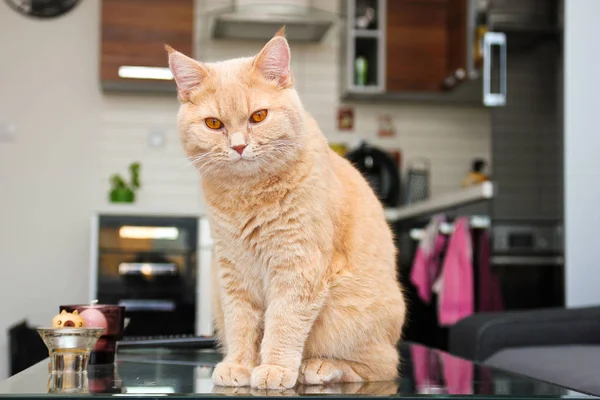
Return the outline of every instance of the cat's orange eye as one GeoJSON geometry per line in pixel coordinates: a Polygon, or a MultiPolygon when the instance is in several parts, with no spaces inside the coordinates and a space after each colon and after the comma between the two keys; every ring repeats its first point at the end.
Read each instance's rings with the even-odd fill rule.
{"type": "Polygon", "coordinates": [[[219,119],[215,118],[206,118],[205,121],[206,126],[213,130],[220,129],[223,127],[223,124],[219,119]]]}
{"type": "Polygon", "coordinates": [[[267,114],[267,110],[263,109],[255,112],[251,115],[250,120],[255,123],[258,123],[262,121],[266,118],[267,114]]]}

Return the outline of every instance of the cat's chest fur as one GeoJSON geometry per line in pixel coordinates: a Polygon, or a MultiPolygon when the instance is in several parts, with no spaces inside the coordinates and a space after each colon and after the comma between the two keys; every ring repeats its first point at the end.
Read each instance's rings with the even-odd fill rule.
{"type": "Polygon", "coordinates": [[[224,210],[217,208],[212,208],[212,218],[214,226],[214,234],[217,238],[228,242],[228,247],[235,247],[243,250],[247,253],[252,254],[258,258],[262,252],[272,250],[271,247],[276,246],[278,239],[276,231],[280,229],[284,229],[289,223],[289,208],[278,204],[271,204],[258,207],[248,207],[240,206],[228,210],[224,210]]]}
{"type": "Polygon", "coordinates": [[[321,241],[318,232],[330,231],[330,227],[324,228],[322,224],[328,220],[324,207],[323,195],[326,193],[314,178],[305,174],[298,173],[291,176],[282,176],[278,179],[225,192],[215,190],[209,186],[205,187],[205,197],[210,210],[211,229],[218,257],[227,260],[229,266],[238,270],[240,276],[249,282],[255,282],[263,288],[270,270],[279,267],[281,262],[289,261],[298,252],[303,252],[302,246],[308,240],[315,242],[321,241]]]}
{"type": "MultiPolygon", "coordinates": [[[[307,199],[315,196],[317,192],[307,190],[305,185],[290,185],[281,178],[277,180],[267,181],[253,187],[237,191],[225,192],[207,191],[206,196],[210,210],[215,240],[220,243],[221,251],[225,257],[231,257],[232,262],[258,263],[265,268],[269,254],[282,250],[282,239],[296,228],[301,219],[315,211],[306,208],[312,202],[307,199]]],[[[290,179],[293,184],[295,179],[290,179]]]]}
{"type": "Polygon", "coordinates": [[[233,262],[260,269],[266,268],[268,263],[269,255],[281,249],[280,242],[281,232],[288,229],[290,222],[290,210],[277,205],[259,207],[241,207],[224,211],[217,209],[213,209],[212,217],[213,227],[213,234],[223,256],[233,262]]]}
{"type": "Polygon", "coordinates": [[[254,294],[256,300],[265,301],[268,288],[268,279],[264,279],[268,276],[269,261],[277,250],[276,231],[283,222],[275,209],[269,208],[250,211],[241,209],[221,214],[218,210],[213,210],[211,220],[211,227],[217,253],[219,258],[227,260],[227,267],[235,269],[239,282],[245,289],[254,294]]]}

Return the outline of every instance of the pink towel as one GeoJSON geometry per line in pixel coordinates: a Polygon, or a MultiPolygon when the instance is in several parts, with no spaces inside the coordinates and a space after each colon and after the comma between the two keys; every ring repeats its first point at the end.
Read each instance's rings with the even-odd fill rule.
{"type": "Polygon", "coordinates": [[[464,395],[469,394],[473,394],[473,380],[474,368],[473,364],[469,361],[455,357],[447,353],[441,353],[444,377],[449,394],[459,394],[464,395]]]}
{"type": "Polygon", "coordinates": [[[449,242],[448,247],[442,267],[442,271],[435,285],[437,289],[439,302],[438,307],[438,317],[440,325],[445,326],[452,325],[458,321],[472,314],[474,310],[474,290],[472,256],[472,246],[468,220],[464,216],[456,220],[454,226],[454,231],[451,236],[449,242]]]}
{"type": "Polygon", "coordinates": [[[485,230],[480,232],[479,241],[478,294],[478,312],[485,312],[500,311],[504,310],[501,284],[497,275],[493,273],[490,263],[490,258],[491,244],[489,231],[485,230]]]}
{"type": "Polygon", "coordinates": [[[417,393],[422,394],[473,394],[473,363],[453,356],[449,354],[432,349],[416,344],[411,344],[411,357],[413,369],[413,374],[417,393]]]}
{"type": "Polygon", "coordinates": [[[429,394],[437,392],[445,393],[446,391],[442,381],[440,360],[438,358],[436,352],[429,348],[415,343],[410,345],[413,377],[414,377],[416,392],[420,394],[429,394]]]}
{"type": "Polygon", "coordinates": [[[432,218],[430,222],[424,230],[424,235],[421,239],[414,258],[410,276],[411,281],[417,289],[419,297],[428,305],[431,300],[431,293],[433,284],[438,274],[439,266],[438,258],[443,250],[446,240],[444,236],[439,233],[440,224],[446,219],[443,215],[437,215],[432,218]]]}

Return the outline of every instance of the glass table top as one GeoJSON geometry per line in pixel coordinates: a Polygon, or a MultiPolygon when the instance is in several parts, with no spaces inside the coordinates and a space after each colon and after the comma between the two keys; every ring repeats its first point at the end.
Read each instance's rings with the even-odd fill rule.
{"type": "Polygon", "coordinates": [[[58,377],[50,374],[47,359],[0,383],[0,398],[12,397],[41,398],[60,394],[72,396],[92,395],[96,398],[124,396],[141,398],[178,397],[221,397],[226,396],[249,397],[298,397],[302,396],[347,398],[354,397],[372,398],[395,397],[402,398],[427,396],[432,397],[510,398],[528,399],[549,398],[586,398],[590,396],[547,383],[488,368],[447,354],[418,345],[406,343],[400,346],[401,357],[400,376],[396,381],[330,385],[324,386],[301,386],[285,391],[256,390],[249,388],[229,388],[215,387],[211,380],[212,367],[220,360],[220,355],[212,350],[129,349],[118,353],[116,365],[89,366],[87,378],[75,375],[58,377]],[[75,388],[74,392],[67,393],[63,388],[75,388]]]}

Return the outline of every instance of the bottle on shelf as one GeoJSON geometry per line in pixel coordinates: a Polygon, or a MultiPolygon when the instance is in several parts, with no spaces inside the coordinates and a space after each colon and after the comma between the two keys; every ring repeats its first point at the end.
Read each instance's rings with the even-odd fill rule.
{"type": "Polygon", "coordinates": [[[368,64],[367,59],[363,56],[358,56],[355,61],[355,84],[358,86],[365,86],[367,83],[367,74],[368,64]]]}

